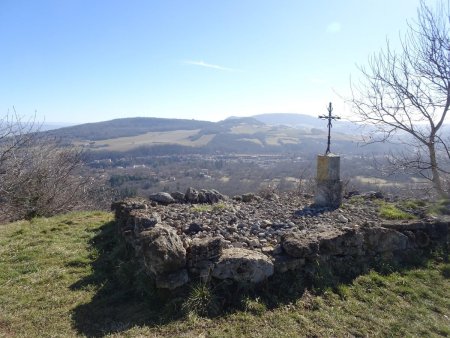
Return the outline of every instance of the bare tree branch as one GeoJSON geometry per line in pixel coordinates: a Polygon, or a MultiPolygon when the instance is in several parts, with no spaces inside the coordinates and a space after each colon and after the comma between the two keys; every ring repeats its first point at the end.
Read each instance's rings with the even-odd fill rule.
{"type": "Polygon", "coordinates": [[[366,67],[360,67],[361,81],[356,85],[351,83],[351,104],[359,117],[358,121],[374,126],[366,140],[371,143],[388,141],[394,139],[399,140],[409,148],[408,152],[389,154],[389,164],[394,173],[399,170],[418,174],[431,181],[439,195],[446,195],[447,192],[442,183],[442,174],[449,174],[448,163],[450,156],[449,149],[440,136],[440,131],[445,122],[450,105],[450,45],[449,6],[441,3],[434,11],[422,1],[418,10],[417,21],[408,24],[408,31],[401,40],[401,47],[399,51],[392,50],[387,40],[384,50],[370,57],[366,67]]]}
{"type": "MultiPolygon", "coordinates": [[[[0,221],[10,220],[40,216],[48,216],[72,210],[89,208],[97,206],[101,196],[95,193],[103,188],[89,175],[83,175],[83,154],[81,149],[71,146],[64,146],[44,133],[40,133],[33,119],[24,123],[14,110],[13,114],[7,114],[0,122],[0,221]]],[[[109,196],[105,190],[105,197],[109,196]]]]}

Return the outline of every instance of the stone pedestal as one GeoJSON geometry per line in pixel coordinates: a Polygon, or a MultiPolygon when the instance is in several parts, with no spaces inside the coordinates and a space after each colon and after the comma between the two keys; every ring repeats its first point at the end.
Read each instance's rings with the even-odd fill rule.
{"type": "Polygon", "coordinates": [[[339,207],[342,201],[342,183],[340,179],[340,156],[332,154],[325,155],[318,155],[317,160],[317,169],[316,186],[315,203],[317,206],[332,207],[339,207]]]}

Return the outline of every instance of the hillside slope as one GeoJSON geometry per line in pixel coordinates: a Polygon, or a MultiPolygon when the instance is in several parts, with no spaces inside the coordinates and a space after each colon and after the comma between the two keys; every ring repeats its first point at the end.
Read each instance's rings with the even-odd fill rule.
{"type": "Polygon", "coordinates": [[[56,129],[48,132],[48,134],[65,139],[102,140],[106,139],[139,135],[148,132],[158,132],[178,130],[191,130],[205,128],[214,125],[214,122],[182,119],[173,119],[145,117],[136,117],[134,118],[124,118],[107,121],[83,124],[56,129]]]}
{"type": "MultiPolygon", "coordinates": [[[[141,147],[170,146],[182,146],[184,152],[197,151],[204,153],[219,152],[239,153],[288,152],[292,151],[313,153],[322,152],[326,141],[326,124],[322,122],[322,128],[297,127],[282,125],[268,125],[255,118],[230,118],[219,122],[173,119],[147,118],[128,118],[68,127],[47,132],[48,134],[74,144],[81,145],[92,150],[119,151],[127,151],[141,147]]],[[[358,137],[333,130],[333,140],[338,150],[352,152],[356,150],[358,137]]],[[[171,153],[171,148],[167,148],[167,152],[171,153]]]]}

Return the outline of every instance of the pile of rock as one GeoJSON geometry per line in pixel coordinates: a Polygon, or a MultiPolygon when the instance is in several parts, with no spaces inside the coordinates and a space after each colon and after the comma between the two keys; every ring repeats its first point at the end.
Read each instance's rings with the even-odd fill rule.
{"type": "Polygon", "coordinates": [[[191,187],[187,189],[186,193],[179,192],[179,191],[171,193],[164,192],[160,192],[152,194],[149,197],[150,200],[159,204],[166,205],[174,203],[183,203],[200,204],[198,203],[207,204],[213,204],[225,199],[225,196],[213,189],[209,190],[206,189],[198,190],[191,187]]]}
{"type": "Polygon", "coordinates": [[[353,269],[367,265],[378,257],[394,259],[415,253],[437,242],[448,240],[448,223],[431,220],[425,220],[396,223],[383,223],[376,215],[375,206],[370,204],[370,200],[363,206],[344,205],[343,209],[335,210],[308,207],[311,201],[291,193],[268,199],[259,197],[249,198],[228,199],[216,191],[200,191],[190,188],[178,202],[168,202],[159,197],[147,201],[142,199],[130,199],[112,204],[120,234],[134,247],[137,257],[142,260],[145,270],[154,280],[159,288],[175,289],[191,281],[230,280],[237,282],[258,283],[277,273],[295,270],[306,273],[312,269],[319,260],[345,271],[342,266],[353,269]],[[208,203],[200,208],[190,204],[199,202],[208,203]],[[213,201],[222,201],[216,206],[213,201]]]}

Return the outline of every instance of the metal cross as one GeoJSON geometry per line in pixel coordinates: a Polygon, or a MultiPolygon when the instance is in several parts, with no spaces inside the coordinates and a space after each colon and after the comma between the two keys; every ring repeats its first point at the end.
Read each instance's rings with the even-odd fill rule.
{"type": "Polygon", "coordinates": [[[317,118],[323,119],[327,119],[328,121],[328,137],[327,148],[325,154],[326,155],[330,153],[330,134],[332,126],[332,122],[331,121],[335,119],[340,119],[340,117],[338,116],[332,116],[332,113],[331,115],[333,108],[332,109],[332,104],[330,101],[328,108],[327,107],[328,112],[328,116],[326,115],[321,115],[317,118]]]}

